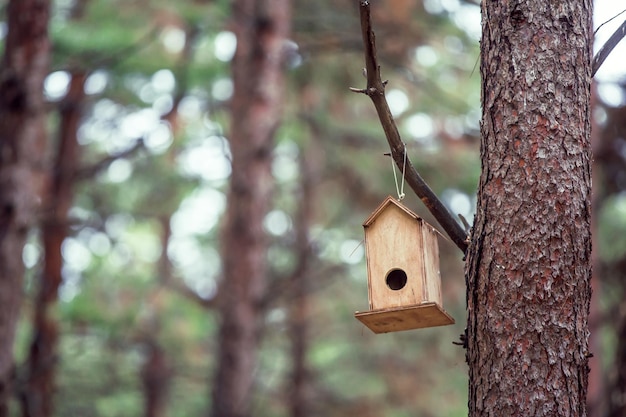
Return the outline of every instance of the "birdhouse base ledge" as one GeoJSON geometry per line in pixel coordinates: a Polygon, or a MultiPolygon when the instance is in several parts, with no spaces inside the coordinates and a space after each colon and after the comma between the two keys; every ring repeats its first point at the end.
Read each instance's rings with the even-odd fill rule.
{"type": "Polygon", "coordinates": [[[354,316],[376,334],[409,330],[423,328],[440,326],[454,324],[454,319],[440,306],[435,301],[416,305],[388,308],[363,312],[356,312],[354,316]]]}

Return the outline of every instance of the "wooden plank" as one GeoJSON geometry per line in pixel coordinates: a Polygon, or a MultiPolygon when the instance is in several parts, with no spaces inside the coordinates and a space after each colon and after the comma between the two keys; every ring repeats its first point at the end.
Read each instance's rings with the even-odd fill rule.
{"type": "Polygon", "coordinates": [[[410,306],[389,308],[364,312],[356,312],[354,316],[376,334],[440,326],[454,324],[454,320],[442,307],[435,303],[422,303],[424,304],[410,306]]]}

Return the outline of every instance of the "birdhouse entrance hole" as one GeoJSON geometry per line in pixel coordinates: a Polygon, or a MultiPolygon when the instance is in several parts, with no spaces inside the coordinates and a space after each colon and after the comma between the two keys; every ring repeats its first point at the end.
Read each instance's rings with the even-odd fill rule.
{"type": "Polygon", "coordinates": [[[389,271],[386,277],[386,283],[388,287],[392,290],[400,290],[406,286],[407,280],[407,274],[401,269],[393,269],[389,271]]]}

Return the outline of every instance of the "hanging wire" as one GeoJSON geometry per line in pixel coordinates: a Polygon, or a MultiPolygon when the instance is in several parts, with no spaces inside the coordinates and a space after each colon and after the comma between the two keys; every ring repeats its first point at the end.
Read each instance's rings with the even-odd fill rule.
{"type": "Polygon", "coordinates": [[[407,160],[406,144],[403,144],[404,146],[403,162],[402,171],[402,176],[401,185],[398,184],[398,182],[395,165],[394,161],[393,154],[391,158],[392,168],[396,189],[398,196],[398,201],[402,201],[405,196],[404,190],[405,176],[406,158],[407,160]]]}

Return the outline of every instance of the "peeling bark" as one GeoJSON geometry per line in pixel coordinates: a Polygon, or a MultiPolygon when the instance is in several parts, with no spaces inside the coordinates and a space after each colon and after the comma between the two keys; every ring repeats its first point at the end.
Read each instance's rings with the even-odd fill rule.
{"type": "Polygon", "coordinates": [[[231,101],[231,130],[229,139],[232,156],[232,171],[222,238],[223,280],[221,284],[219,306],[221,320],[219,338],[218,366],[214,377],[211,416],[216,417],[249,417],[257,359],[256,355],[263,323],[262,301],[265,295],[267,276],[266,256],[268,244],[263,228],[263,220],[269,209],[273,190],[271,167],[275,133],[279,125],[281,116],[284,67],[282,54],[284,41],[288,35],[290,20],[290,0],[238,0],[233,3],[233,17],[234,31],[237,37],[237,47],[232,65],[234,92],[231,101]]]}
{"type": "Polygon", "coordinates": [[[467,359],[469,366],[469,416],[585,416],[588,369],[588,322],[591,268],[590,203],[591,182],[590,161],[591,0],[548,2],[535,0],[505,1],[482,1],[483,26],[481,62],[483,107],[481,151],[482,166],[477,211],[466,266],[468,289],[467,359]]]}
{"type": "Polygon", "coordinates": [[[43,81],[48,72],[49,54],[48,24],[50,9],[49,0],[10,0],[6,8],[8,29],[4,45],[5,49],[0,69],[0,417],[8,416],[14,363],[13,356],[13,344],[22,296],[24,267],[22,260],[22,252],[28,231],[35,221],[40,200],[43,181],[43,158],[45,146],[45,110],[43,96],[43,81]]]}

